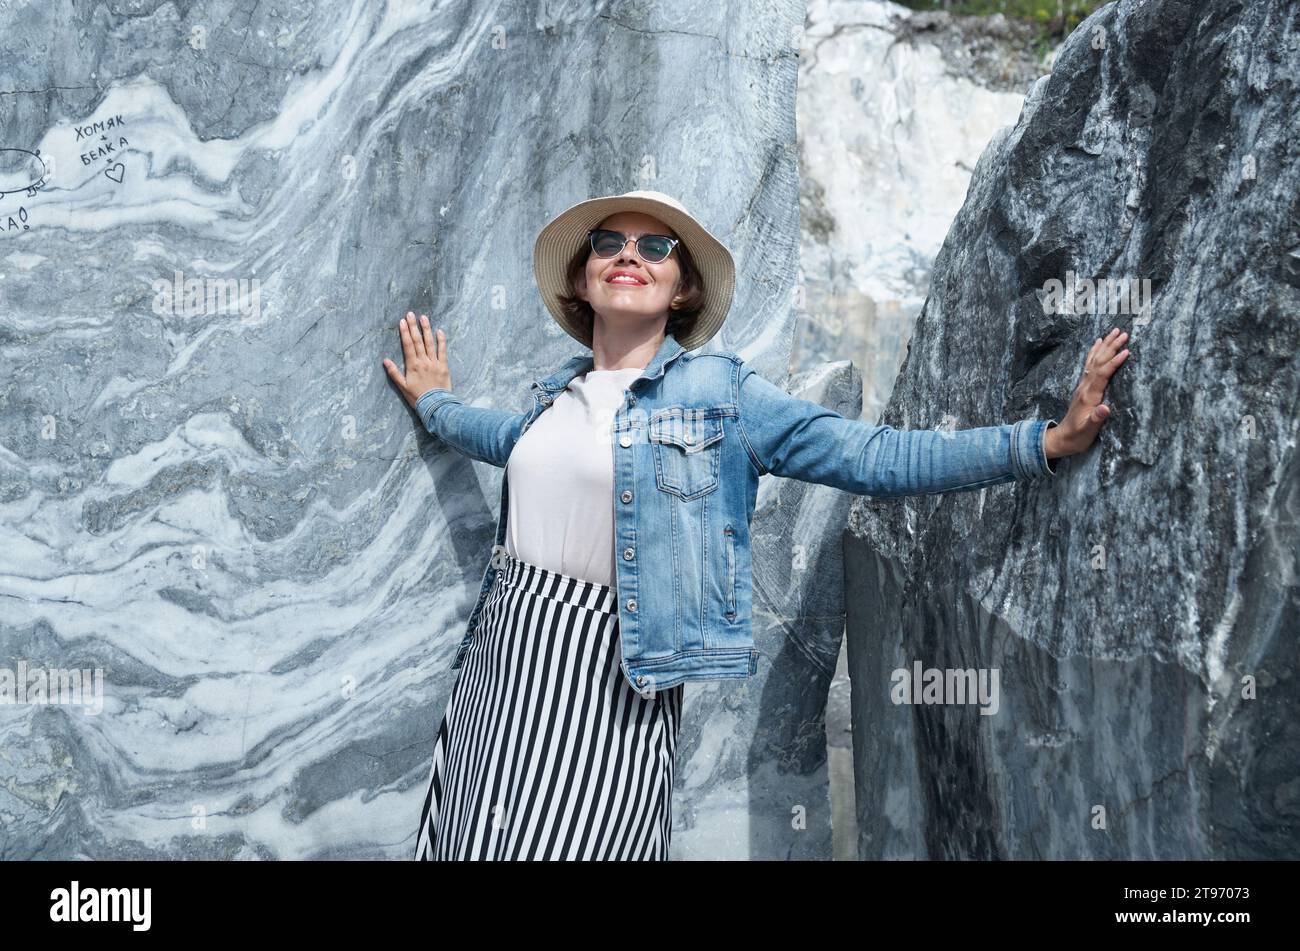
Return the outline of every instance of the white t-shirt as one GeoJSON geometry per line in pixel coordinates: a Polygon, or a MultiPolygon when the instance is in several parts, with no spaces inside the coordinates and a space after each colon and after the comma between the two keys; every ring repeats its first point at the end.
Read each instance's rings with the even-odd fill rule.
{"type": "Polygon", "coordinates": [[[612,430],[615,414],[624,402],[626,388],[643,373],[644,367],[591,371],[579,376],[541,413],[515,445],[507,463],[508,499],[506,550],[514,557],[553,571],[615,587],[612,430]]]}

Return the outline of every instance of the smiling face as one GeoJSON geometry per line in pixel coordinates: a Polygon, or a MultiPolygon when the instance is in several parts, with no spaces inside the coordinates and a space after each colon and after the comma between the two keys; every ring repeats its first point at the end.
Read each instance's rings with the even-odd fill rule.
{"type": "MultiPolygon", "coordinates": [[[[584,272],[575,283],[575,294],[590,304],[598,317],[615,326],[630,329],[638,323],[666,322],[670,305],[679,289],[680,271],[677,249],[660,263],[649,263],[641,260],[633,241],[629,240],[621,252],[612,258],[602,258],[590,251],[584,272]]],[[[605,218],[598,227],[620,231],[630,239],[649,233],[677,237],[676,233],[657,218],[638,212],[621,212],[605,218]]]]}

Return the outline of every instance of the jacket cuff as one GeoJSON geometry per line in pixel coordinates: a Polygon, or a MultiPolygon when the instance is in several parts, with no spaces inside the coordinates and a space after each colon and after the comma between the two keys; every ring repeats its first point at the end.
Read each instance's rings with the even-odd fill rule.
{"type": "Polygon", "coordinates": [[[1046,420],[1020,420],[1012,426],[1011,450],[1013,470],[1016,478],[1022,480],[1028,480],[1057,475],[1057,470],[1053,468],[1045,453],[1045,435],[1048,428],[1059,424],[1054,420],[1046,420]]]}
{"type": "Polygon", "coordinates": [[[431,434],[435,432],[432,426],[432,416],[440,406],[450,402],[464,402],[447,388],[432,388],[419,397],[416,404],[416,411],[425,427],[431,434]]]}

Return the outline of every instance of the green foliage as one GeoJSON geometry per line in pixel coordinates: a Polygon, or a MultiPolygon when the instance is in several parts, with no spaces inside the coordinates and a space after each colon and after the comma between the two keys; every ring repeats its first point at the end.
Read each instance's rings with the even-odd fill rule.
{"type": "Polygon", "coordinates": [[[1029,22],[1053,37],[1060,39],[1067,35],[1088,16],[1111,0],[896,0],[903,5],[916,10],[945,10],[953,14],[985,16],[1000,13],[1011,19],[1029,22]]]}

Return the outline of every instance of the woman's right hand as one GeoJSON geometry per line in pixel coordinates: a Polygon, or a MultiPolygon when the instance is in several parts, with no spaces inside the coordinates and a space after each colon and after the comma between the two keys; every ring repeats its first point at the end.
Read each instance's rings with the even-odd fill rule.
{"type": "Polygon", "coordinates": [[[444,332],[439,328],[434,336],[426,315],[421,315],[418,325],[414,313],[409,311],[398,324],[402,344],[405,373],[398,369],[394,361],[384,358],[383,364],[407,403],[414,409],[421,395],[433,388],[452,389],[444,332]]]}

